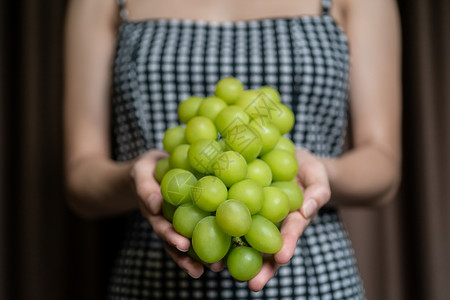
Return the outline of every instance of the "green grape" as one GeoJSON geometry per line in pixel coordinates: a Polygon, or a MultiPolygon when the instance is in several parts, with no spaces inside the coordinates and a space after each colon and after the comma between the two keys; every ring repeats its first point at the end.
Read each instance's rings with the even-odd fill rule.
{"type": "Polygon", "coordinates": [[[226,143],[224,138],[220,138],[218,141],[219,144],[222,150],[222,151],[226,151],[227,150],[226,143]]]}
{"type": "Polygon", "coordinates": [[[174,221],[173,220],[173,215],[175,211],[177,208],[177,206],[173,205],[165,200],[163,200],[162,205],[162,211],[164,218],[170,222],[174,221]]]}
{"type": "Polygon", "coordinates": [[[250,122],[250,127],[254,128],[258,134],[261,138],[262,142],[261,155],[262,155],[273,149],[277,143],[280,137],[280,133],[278,128],[271,122],[266,118],[256,118],[250,122]]]}
{"type": "Polygon", "coordinates": [[[278,104],[277,107],[278,110],[277,113],[272,114],[270,119],[272,123],[274,123],[278,128],[280,130],[280,134],[285,134],[290,131],[293,127],[294,126],[295,118],[293,113],[286,105],[282,104],[278,104]]]}
{"type": "Polygon", "coordinates": [[[232,128],[239,125],[245,125],[249,123],[250,119],[249,115],[239,106],[231,105],[222,110],[217,116],[215,120],[215,124],[217,129],[222,136],[226,136],[227,132],[232,128]]]}
{"type": "Polygon", "coordinates": [[[269,165],[262,160],[260,159],[256,159],[249,163],[248,162],[247,174],[247,178],[253,180],[257,182],[263,187],[268,186],[271,184],[272,180],[272,172],[269,166],[269,165]]]}
{"type": "Polygon", "coordinates": [[[222,79],[217,83],[215,92],[215,96],[216,96],[222,99],[229,104],[231,104],[235,102],[243,91],[244,89],[242,84],[238,79],[231,77],[227,77],[222,79]]]}
{"type": "Polygon", "coordinates": [[[219,155],[216,160],[213,166],[214,175],[221,179],[226,186],[229,187],[235,183],[245,179],[247,172],[247,164],[243,156],[237,152],[233,151],[226,151],[219,155]]]}
{"type": "Polygon", "coordinates": [[[281,109],[278,107],[279,103],[270,99],[263,91],[257,90],[257,95],[256,99],[252,102],[245,108],[245,112],[253,119],[263,117],[267,118],[271,120],[273,115],[281,113],[281,109]]]}
{"type": "Polygon", "coordinates": [[[189,120],[196,116],[199,108],[204,98],[200,97],[193,96],[188,98],[179,104],[178,109],[178,114],[180,122],[187,124],[189,120]]]}
{"type": "Polygon", "coordinates": [[[245,204],[240,201],[232,199],[230,199],[221,203],[218,207],[216,213],[216,219],[219,226],[224,232],[231,236],[239,237],[246,234],[250,228],[252,220],[250,212],[248,208],[245,204]]]}
{"type": "Polygon", "coordinates": [[[172,151],[172,152],[169,158],[169,165],[171,169],[178,168],[187,170],[191,172],[194,172],[194,168],[190,165],[188,157],[188,152],[190,148],[190,145],[186,144],[182,144],[178,146],[172,151]]]}
{"type": "Polygon", "coordinates": [[[217,97],[209,97],[204,99],[199,108],[198,113],[199,116],[203,116],[208,118],[213,121],[214,121],[217,116],[223,109],[227,107],[227,103],[223,100],[217,97]]]}
{"type": "Polygon", "coordinates": [[[293,155],[297,154],[296,153],[296,149],[294,144],[291,140],[284,136],[281,136],[274,148],[275,149],[285,150],[293,155]]]}
{"type": "Polygon", "coordinates": [[[223,202],[227,199],[228,193],[227,187],[225,185],[220,179],[214,176],[205,176],[198,180],[193,190],[193,200],[196,205],[200,208],[206,211],[211,212],[216,211],[217,207],[223,202]]]}
{"type": "Polygon", "coordinates": [[[289,207],[290,207],[289,211],[292,212],[298,210],[301,206],[303,202],[303,193],[295,179],[294,179],[290,181],[277,181],[272,183],[271,185],[280,188],[285,193],[288,198],[289,202],[289,207]]]}
{"type": "Polygon", "coordinates": [[[256,250],[250,247],[243,246],[241,247],[236,247],[231,250],[227,257],[227,266],[230,273],[232,277],[238,280],[242,281],[246,281],[251,279],[256,276],[259,272],[262,266],[263,260],[261,254],[256,250]]]}
{"type": "Polygon", "coordinates": [[[232,199],[238,200],[246,205],[252,215],[258,213],[261,208],[263,203],[264,197],[263,189],[261,185],[255,181],[251,179],[245,179],[232,185],[229,190],[228,197],[232,199]]]}
{"type": "Polygon", "coordinates": [[[173,127],[168,129],[165,133],[163,139],[163,145],[166,152],[170,153],[179,145],[188,143],[185,137],[185,129],[187,129],[183,126],[175,126],[173,127]]]}
{"type": "Polygon", "coordinates": [[[199,172],[203,174],[213,174],[213,166],[216,160],[223,152],[222,148],[219,143],[215,140],[211,139],[201,139],[194,142],[191,146],[188,152],[188,157],[190,165],[199,172]]]}
{"type": "Polygon", "coordinates": [[[188,238],[191,238],[195,227],[200,220],[210,215],[210,213],[204,211],[192,203],[187,203],[178,207],[175,211],[173,217],[173,225],[176,231],[180,234],[188,238]]]}
{"type": "Polygon", "coordinates": [[[177,206],[187,202],[192,201],[192,190],[195,185],[197,181],[196,177],[190,172],[186,170],[180,169],[172,169],[167,172],[164,176],[161,183],[161,192],[164,199],[171,204],[177,206]]]}
{"type": "Polygon", "coordinates": [[[158,183],[160,183],[162,179],[166,172],[170,169],[169,162],[169,158],[163,158],[157,161],[154,172],[154,176],[158,183]]]}
{"type": "Polygon", "coordinates": [[[254,104],[255,104],[258,98],[259,94],[260,93],[254,90],[246,90],[242,92],[240,96],[237,100],[235,104],[235,105],[240,107],[245,110],[244,111],[248,109],[254,104]]]}
{"type": "Polygon", "coordinates": [[[238,125],[227,131],[225,142],[227,147],[232,150],[238,152],[245,158],[247,162],[254,160],[259,154],[262,148],[263,144],[260,136],[255,129],[248,125],[238,125]]]}
{"type": "Polygon", "coordinates": [[[268,164],[271,169],[272,173],[272,179],[275,181],[289,181],[293,179],[296,175],[298,171],[298,164],[295,156],[288,152],[283,150],[275,149],[262,156],[262,160],[268,164]]]}
{"type": "Polygon", "coordinates": [[[187,141],[191,144],[198,140],[203,139],[213,139],[213,140],[217,139],[217,134],[218,136],[217,130],[214,124],[211,120],[206,117],[200,116],[196,116],[190,120],[187,124],[185,133],[187,141]]]}
{"type": "Polygon", "coordinates": [[[263,189],[264,195],[264,199],[262,207],[258,214],[268,219],[274,223],[280,222],[286,217],[289,212],[290,206],[289,200],[285,193],[280,189],[274,186],[270,186],[263,189]]]}
{"type": "Polygon", "coordinates": [[[187,253],[189,257],[196,261],[202,263],[202,264],[206,263],[199,258],[191,244],[191,246],[189,248],[187,253]]]}
{"type": "Polygon", "coordinates": [[[201,260],[207,263],[213,263],[217,262],[223,258],[227,253],[230,247],[231,243],[231,237],[222,231],[218,225],[215,216],[207,216],[197,223],[192,236],[192,245],[195,252],[201,260]]]}
{"type": "Polygon", "coordinates": [[[252,223],[251,227],[249,231],[245,236],[246,241],[255,249],[260,252],[272,254],[277,253],[282,247],[283,243],[281,235],[276,225],[269,220],[262,216],[258,215],[252,215],[252,223]]]}
{"type": "Polygon", "coordinates": [[[281,98],[279,93],[275,88],[268,86],[264,86],[258,89],[258,91],[262,93],[265,97],[269,98],[272,102],[276,103],[280,103],[281,102],[281,98]]]}

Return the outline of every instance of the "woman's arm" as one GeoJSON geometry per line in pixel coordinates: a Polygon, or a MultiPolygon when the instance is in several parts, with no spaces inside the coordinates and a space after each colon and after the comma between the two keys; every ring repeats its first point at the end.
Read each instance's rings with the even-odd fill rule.
{"type": "Polygon", "coordinates": [[[79,214],[88,217],[96,217],[121,213],[137,207],[137,198],[134,192],[130,174],[132,163],[117,164],[109,159],[110,151],[108,138],[109,134],[109,107],[111,68],[115,39],[116,10],[114,1],[81,0],[70,2],[67,13],[66,25],[65,56],[65,85],[64,110],[65,142],[65,162],[69,202],[70,206],[79,214]]]}
{"type": "Polygon", "coordinates": [[[397,191],[400,180],[401,156],[401,64],[400,27],[398,14],[395,1],[391,0],[345,0],[348,1],[345,26],[349,39],[351,63],[350,70],[350,111],[352,130],[352,149],[337,159],[324,159],[332,191],[331,201],[337,205],[355,205],[362,206],[383,204],[391,200],[397,191]]]}

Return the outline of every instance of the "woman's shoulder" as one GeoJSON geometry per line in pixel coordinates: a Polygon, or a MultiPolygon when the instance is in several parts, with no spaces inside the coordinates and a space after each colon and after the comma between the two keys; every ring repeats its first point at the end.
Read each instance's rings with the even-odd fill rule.
{"type": "Polygon", "coordinates": [[[371,0],[330,0],[333,2],[333,6],[336,6],[336,9],[340,11],[344,16],[348,16],[355,13],[359,11],[371,11],[375,13],[377,12],[377,8],[395,8],[396,4],[396,0],[379,0],[375,1],[371,0]]]}
{"type": "Polygon", "coordinates": [[[71,0],[68,5],[67,10],[67,16],[68,18],[72,17],[83,22],[89,22],[109,24],[114,25],[118,23],[119,17],[119,8],[118,4],[116,0],[71,0]]]}
{"type": "Polygon", "coordinates": [[[396,0],[379,0],[375,1],[371,0],[330,0],[332,4],[331,14],[347,33],[352,28],[358,27],[362,23],[372,22],[376,20],[380,21],[396,12],[396,0]]]}

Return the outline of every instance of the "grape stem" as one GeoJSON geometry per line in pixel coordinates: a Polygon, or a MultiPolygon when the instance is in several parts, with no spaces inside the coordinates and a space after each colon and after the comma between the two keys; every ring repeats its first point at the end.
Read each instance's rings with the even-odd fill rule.
{"type": "Polygon", "coordinates": [[[236,247],[249,246],[248,244],[243,238],[239,237],[233,237],[232,240],[234,246],[236,247]]]}

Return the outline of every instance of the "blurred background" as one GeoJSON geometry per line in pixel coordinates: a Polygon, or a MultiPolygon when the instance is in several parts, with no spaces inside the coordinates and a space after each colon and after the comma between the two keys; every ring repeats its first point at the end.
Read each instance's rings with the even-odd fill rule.
{"type": "MultiPolygon", "coordinates": [[[[121,218],[93,221],[82,220],[73,214],[66,205],[63,188],[62,151],[62,54],[63,28],[66,0],[20,0],[16,1],[0,1],[0,259],[0,299],[102,299],[110,262],[118,246],[124,222],[121,218]]],[[[386,207],[369,209],[343,209],[342,215],[354,245],[368,300],[382,299],[387,300],[419,299],[436,300],[450,299],[450,0],[399,0],[403,34],[403,91],[404,95],[403,138],[403,182],[397,199],[386,207]]]]}

